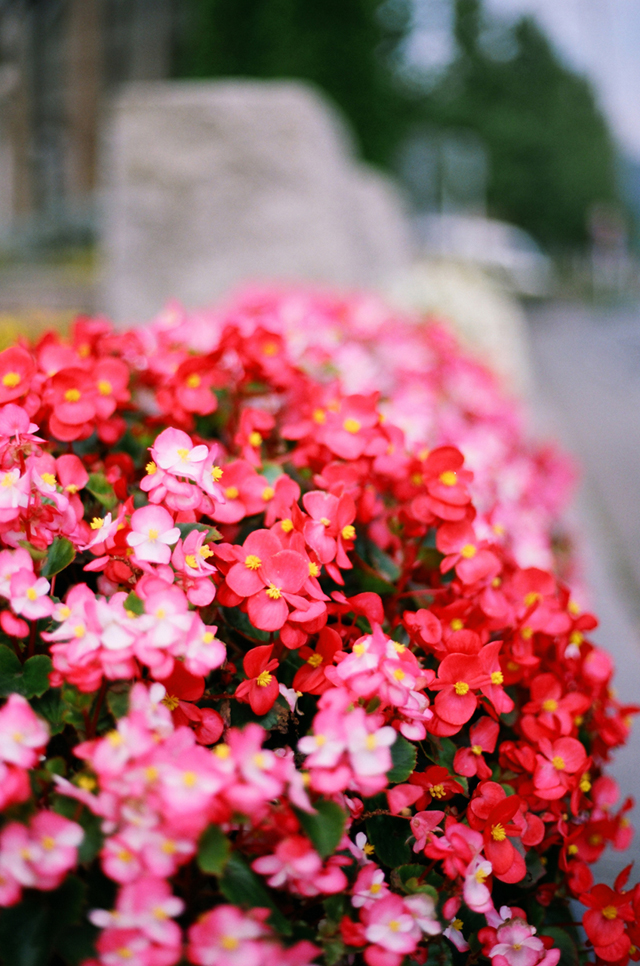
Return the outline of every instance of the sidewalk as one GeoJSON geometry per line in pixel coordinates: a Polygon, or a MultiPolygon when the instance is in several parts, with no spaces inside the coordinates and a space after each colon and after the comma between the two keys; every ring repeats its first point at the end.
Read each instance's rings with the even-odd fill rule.
{"type": "MultiPolygon", "coordinates": [[[[593,639],[613,655],[617,671],[613,686],[622,702],[640,704],[640,461],[640,310],[594,311],[582,306],[552,305],[528,313],[536,388],[535,415],[544,432],[557,436],[582,465],[583,479],[574,514],[584,540],[582,549],[587,579],[593,595],[593,607],[601,622],[593,639]]],[[[640,806],[640,715],[625,747],[618,750],[608,771],[620,784],[622,798],[632,794],[640,806]]],[[[640,866],[640,807],[636,806],[630,817],[638,830],[629,852],[606,851],[599,863],[597,877],[611,883],[616,874],[633,859],[640,866]]]]}

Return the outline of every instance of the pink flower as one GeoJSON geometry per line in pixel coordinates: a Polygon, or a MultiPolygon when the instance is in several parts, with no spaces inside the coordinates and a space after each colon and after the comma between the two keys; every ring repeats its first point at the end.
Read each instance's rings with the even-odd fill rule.
{"type": "Polygon", "coordinates": [[[365,936],[368,942],[375,944],[391,952],[404,955],[414,951],[421,937],[421,931],[413,917],[407,909],[401,897],[390,892],[378,902],[372,904],[363,910],[362,918],[365,923],[365,936]]]}
{"type": "Polygon", "coordinates": [[[159,564],[169,564],[171,557],[170,546],[176,543],[180,536],[180,530],[173,525],[173,519],[167,510],[159,506],[148,505],[135,511],[131,518],[131,531],[127,536],[127,543],[134,548],[136,557],[141,560],[159,564]]]}
{"type": "Polygon", "coordinates": [[[35,620],[45,617],[50,616],[53,610],[53,602],[48,596],[50,585],[46,578],[42,577],[37,578],[31,570],[21,569],[12,576],[10,585],[11,603],[13,610],[18,614],[22,615],[29,620],[35,620]]]}
{"type": "Polygon", "coordinates": [[[208,446],[201,444],[194,447],[191,439],[188,434],[180,430],[172,428],[166,428],[156,439],[151,450],[152,457],[157,466],[175,476],[186,477],[198,482],[202,474],[202,466],[208,455],[208,446]]]}
{"type": "Polygon", "coordinates": [[[47,726],[33,711],[27,700],[18,694],[12,693],[4,706],[0,711],[0,760],[29,769],[35,765],[41,752],[49,738],[47,726]]]}
{"type": "Polygon", "coordinates": [[[535,928],[518,919],[513,919],[498,928],[497,933],[498,942],[488,953],[490,958],[497,956],[504,957],[509,966],[534,966],[543,957],[545,949],[542,940],[534,936],[535,928]]]}
{"type": "Polygon", "coordinates": [[[220,905],[204,915],[189,929],[188,937],[189,943],[187,953],[189,961],[200,966],[262,966],[264,959],[265,945],[262,941],[270,932],[265,922],[269,910],[255,909],[246,915],[232,905],[220,905]]]}

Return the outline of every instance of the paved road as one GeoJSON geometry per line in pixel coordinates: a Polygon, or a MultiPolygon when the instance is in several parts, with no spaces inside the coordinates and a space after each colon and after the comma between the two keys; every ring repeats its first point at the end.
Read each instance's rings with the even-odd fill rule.
{"type": "MultiPolygon", "coordinates": [[[[615,687],[622,701],[640,703],[640,308],[607,310],[562,304],[553,304],[529,311],[529,327],[536,387],[535,410],[541,426],[558,436],[583,465],[583,481],[575,513],[585,534],[585,553],[587,576],[601,623],[593,637],[613,654],[617,669],[615,687]]],[[[632,794],[638,803],[632,817],[637,830],[631,856],[640,872],[640,715],[630,741],[617,755],[611,770],[621,785],[623,795],[632,794]]],[[[601,873],[609,882],[623,866],[623,855],[610,851],[601,861],[601,873]]]]}

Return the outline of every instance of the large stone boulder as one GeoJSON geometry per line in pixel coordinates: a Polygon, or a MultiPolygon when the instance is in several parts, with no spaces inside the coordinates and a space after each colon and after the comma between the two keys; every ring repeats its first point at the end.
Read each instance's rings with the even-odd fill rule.
{"type": "Polygon", "coordinates": [[[100,304],[120,323],[139,322],[151,317],[173,295],[189,306],[206,305],[243,281],[304,280],[348,286],[374,286],[403,267],[410,259],[410,234],[400,198],[392,182],[354,161],[349,136],[339,116],[316,90],[299,82],[233,81],[213,82],[161,82],[128,84],[112,103],[104,136],[103,217],[104,280],[100,304]]]}

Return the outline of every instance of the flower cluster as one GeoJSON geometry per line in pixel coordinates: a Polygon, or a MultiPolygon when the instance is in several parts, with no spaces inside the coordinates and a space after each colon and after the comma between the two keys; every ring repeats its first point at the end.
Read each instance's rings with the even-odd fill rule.
{"type": "Polygon", "coordinates": [[[369,297],[342,298],[305,291],[249,292],[215,311],[189,314],[172,305],[145,330],[116,333],[105,320],[80,319],[66,341],[54,334],[0,352],[0,695],[0,899],[0,919],[21,910],[30,936],[29,917],[64,906],[70,919],[41,955],[88,966],[245,966],[351,962],[379,966],[489,959],[499,966],[557,966],[561,954],[624,966],[639,955],[640,885],[594,883],[590,867],[608,846],[622,850],[631,842],[630,807],[604,769],[614,749],[625,741],[635,707],[620,706],[611,690],[612,663],[590,636],[598,621],[585,608],[572,560],[556,538],[571,473],[564,458],[525,439],[518,416],[490,374],[460,350],[441,326],[401,316],[369,297]],[[583,902],[586,941],[572,921],[575,900],[583,902]]]}

